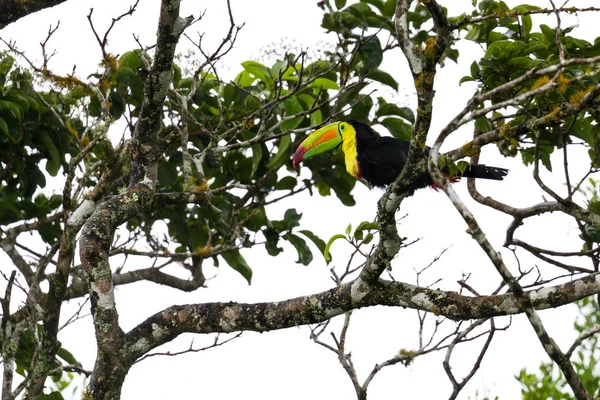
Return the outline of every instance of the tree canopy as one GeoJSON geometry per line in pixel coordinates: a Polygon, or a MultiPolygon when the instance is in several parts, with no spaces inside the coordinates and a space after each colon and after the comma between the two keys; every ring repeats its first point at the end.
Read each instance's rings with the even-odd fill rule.
{"type": "MultiPolygon", "coordinates": [[[[315,58],[302,50],[287,52],[274,60],[244,61],[233,79],[224,79],[221,64],[244,31],[227,1],[230,23],[223,41],[213,50],[189,32],[207,16],[179,16],[179,0],[162,0],[155,42],[115,55],[109,43],[112,29],[136,12],[138,2],[114,18],[105,33],[96,28],[92,9],[87,18],[102,55],[97,72],[88,76],[53,72],[51,40],[59,26],[50,27],[46,38],[41,38],[42,60],[38,61],[0,33],[4,51],[0,55],[0,246],[12,265],[2,269],[4,284],[0,338],[3,366],[3,398],[58,398],[76,373],[89,376],[86,398],[118,398],[131,367],[183,333],[206,334],[274,330],[310,324],[312,340],[336,354],[359,399],[367,399],[368,387],[381,369],[435,352],[446,352],[443,367],[449,379],[450,398],[456,398],[476,372],[496,332],[508,329],[501,316],[524,314],[549,359],[542,372],[559,371],[569,397],[591,400],[599,388],[588,367],[596,358],[570,360],[578,347],[595,343],[598,330],[592,323],[580,325],[580,338],[569,351],[561,348],[546,329],[537,311],[573,303],[600,293],[599,266],[600,220],[600,131],[600,38],[579,38],[576,27],[563,24],[568,16],[600,12],[594,5],[509,6],[503,1],[474,1],[470,12],[459,15],[435,0],[408,1],[402,0],[320,1],[322,28],[336,40],[315,58]],[[281,219],[273,217],[273,206],[306,191],[315,196],[335,196],[343,207],[356,206],[355,187],[364,184],[347,174],[341,151],[318,156],[304,164],[310,174],[293,169],[292,154],[308,133],[329,122],[348,119],[365,121],[382,133],[411,142],[408,162],[399,177],[380,196],[376,217],[329,238],[302,224],[302,204],[288,208],[281,219]],[[321,257],[332,263],[331,246],[339,241],[349,243],[345,260],[336,253],[331,270],[333,283],[327,291],[262,303],[213,302],[172,305],[125,331],[114,294],[115,287],[145,281],[185,292],[210,289],[207,267],[232,268],[251,284],[254,269],[243,254],[249,249],[260,249],[271,258],[294,248],[298,264],[309,265],[321,257]],[[412,181],[427,169],[455,209],[488,262],[497,290],[482,293],[465,278],[447,289],[396,274],[406,263],[401,254],[412,242],[397,224],[412,181]],[[379,362],[365,378],[358,375],[345,341],[353,309],[380,305],[415,309],[420,320],[419,346],[379,362]],[[466,163],[485,162],[483,148],[523,164],[543,196],[512,204],[484,193],[469,178],[468,193],[478,206],[510,218],[509,226],[488,227],[472,206],[459,196],[441,170],[464,171],[466,163]],[[60,311],[65,301],[89,298],[97,348],[96,365],[82,365],[58,338],[61,327],[71,319],[60,311]],[[438,72],[449,63],[463,65],[463,43],[475,43],[480,51],[456,84],[472,88],[473,96],[439,131],[430,128],[437,109],[453,99],[438,99],[436,89],[438,72]],[[559,216],[555,235],[576,228],[580,239],[574,248],[554,249],[524,233],[546,215],[559,216]],[[481,339],[479,356],[468,373],[460,377],[452,371],[451,356],[457,345],[481,339]],[[384,97],[373,89],[403,90],[399,82],[409,82],[416,99],[416,109],[384,97]],[[401,54],[411,73],[402,77],[384,62],[395,53],[401,54]],[[466,144],[440,152],[459,132],[470,135],[466,144]],[[341,330],[326,340],[329,319],[344,318],[341,330]],[[488,229],[504,234],[503,252],[488,239],[488,229]],[[183,57],[175,49],[181,40],[192,42],[195,51],[183,57]],[[60,183],[59,194],[47,189],[51,181],[60,183]]],[[[44,6],[44,1],[28,9],[16,7],[0,17],[0,28],[44,6]]],[[[525,387],[536,387],[538,377],[523,372],[519,377],[525,387]]],[[[597,312],[597,304],[587,298],[584,306],[597,312]]],[[[6,7],[25,3],[13,0],[6,7]]]]}

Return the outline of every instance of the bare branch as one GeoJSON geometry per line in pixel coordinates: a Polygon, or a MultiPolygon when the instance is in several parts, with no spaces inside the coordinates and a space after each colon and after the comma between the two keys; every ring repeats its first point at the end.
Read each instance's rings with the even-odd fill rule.
{"type": "Polygon", "coordinates": [[[243,332],[240,332],[235,335],[223,341],[219,341],[220,337],[219,334],[216,335],[214,341],[211,345],[203,347],[197,348],[193,348],[193,339],[190,344],[189,348],[185,350],[174,352],[162,352],[150,353],[146,354],[134,362],[138,363],[148,358],[156,356],[169,356],[171,357],[183,354],[200,352],[221,346],[238,338],[240,338],[243,332]]]}

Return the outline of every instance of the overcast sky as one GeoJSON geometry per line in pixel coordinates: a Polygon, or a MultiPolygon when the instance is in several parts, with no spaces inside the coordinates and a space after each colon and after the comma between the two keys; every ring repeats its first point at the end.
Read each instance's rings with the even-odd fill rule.
{"type": "MultiPolygon", "coordinates": [[[[352,386],[335,355],[309,341],[309,328],[303,327],[262,334],[249,332],[222,348],[176,357],[153,357],[133,367],[126,380],[123,392],[123,399],[211,398],[218,399],[258,398],[267,399],[345,399],[354,397],[352,386]]],[[[128,330],[152,314],[173,304],[219,301],[276,301],[329,289],[332,285],[328,268],[315,250],[315,262],[306,267],[296,264],[296,252],[288,246],[282,257],[270,258],[262,248],[244,252],[254,272],[252,287],[232,269],[223,266],[205,288],[186,295],[148,282],[116,288],[116,300],[123,329],[128,330]]],[[[465,232],[465,224],[444,195],[425,188],[404,203],[397,217],[408,215],[399,225],[400,234],[411,239],[423,238],[419,243],[401,252],[394,262],[394,277],[414,283],[416,269],[423,268],[445,248],[451,248],[422,278],[424,284],[444,279],[434,287],[458,291],[457,281],[465,271],[472,274],[470,283],[482,293],[489,293],[498,286],[499,279],[493,267],[465,232]]],[[[35,58],[50,24],[55,25],[60,19],[60,27],[50,44],[58,53],[49,66],[57,72],[67,73],[76,65],[78,74],[83,77],[96,70],[101,54],[86,20],[90,7],[95,7],[93,18],[98,30],[102,33],[110,23],[110,18],[126,11],[129,1],[71,1],[23,19],[0,32],[3,38],[16,40],[18,46],[35,58]]],[[[236,73],[241,69],[240,62],[261,57],[261,49],[282,39],[311,48],[331,39],[320,27],[322,12],[313,0],[286,2],[274,0],[231,0],[237,24],[245,23],[234,50],[223,62],[223,67],[236,73]]],[[[497,334],[479,372],[463,392],[462,398],[474,397],[475,392],[511,399],[520,397],[520,386],[513,377],[523,367],[536,368],[546,356],[525,319],[515,316],[511,330],[497,334]]],[[[375,364],[391,357],[401,349],[413,349],[417,346],[416,311],[377,307],[354,312],[348,345],[362,381],[375,364]]],[[[326,240],[333,234],[343,232],[349,222],[355,226],[363,220],[373,220],[382,190],[369,190],[359,184],[354,193],[358,204],[353,208],[344,207],[334,198],[312,198],[305,194],[279,204],[271,211],[270,218],[278,219],[288,207],[304,212],[302,227],[314,231],[326,240]]],[[[369,390],[371,399],[426,398],[448,398],[451,386],[442,369],[443,353],[418,358],[410,368],[399,365],[386,369],[376,377],[369,390]]],[[[438,75],[432,132],[437,132],[472,95],[475,85],[456,86],[458,79],[466,73],[479,48],[471,43],[463,43],[458,66],[449,61],[438,75]]],[[[484,182],[478,185],[481,190],[515,206],[522,206],[540,200],[542,192],[535,188],[529,172],[516,160],[502,158],[492,146],[482,154],[485,163],[509,168],[511,172],[504,182],[484,182]]],[[[143,0],[135,14],[118,24],[109,40],[109,50],[117,55],[136,47],[132,34],[139,35],[142,43],[148,46],[154,42],[159,5],[157,0],[143,0]]],[[[228,19],[223,1],[196,2],[187,0],[182,3],[182,15],[207,13],[189,32],[194,37],[194,29],[204,34],[207,47],[215,46],[228,31],[228,19]]],[[[556,215],[536,218],[536,227],[524,227],[522,236],[561,250],[569,244],[580,246],[574,223],[556,215]],[[570,228],[563,232],[552,232],[557,223],[570,228]]],[[[59,339],[90,370],[93,366],[95,354],[92,320],[88,317],[63,330],[59,339]]],[[[464,182],[457,185],[458,192],[472,209],[492,243],[500,250],[509,219],[469,200],[464,182]]],[[[569,346],[575,335],[571,330],[574,307],[568,307],[540,313],[549,331],[563,348],[569,346]]],[[[401,83],[400,106],[415,106],[408,68],[398,51],[383,66],[401,83]]],[[[596,16],[568,17],[564,25],[580,24],[586,28],[573,34],[589,37],[600,37],[596,16]]],[[[470,347],[478,349],[482,342],[477,342],[454,353],[455,372],[466,371],[475,356],[470,347]]],[[[211,343],[214,337],[184,335],[167,346],[170,351],[184,350],[194,340],[195,347],[211,343]]],[[[471,0],[440,1],[456,15],[471,8],[471,0]]],[[[334,261],[343,266],[348,248],[339,243],[333,246],[334,261]]],[[[469,131],[451,138],[449,148],[468,141],[469,131]]],[[[562,177],[543,174],[558,189],[562,188],[562,177]]],[[[513,267],[512,253],[502,248],[502,256],[513,267]]],[[[67,318],[78,305],[73,302],[62,311],[67,318]]],[[[532,267],[532,259],[522,254],[521,261],[532,267]]],[[[137,267],[148,267],[149,260],[139,259],[137,267]]],[[[533,0],[529,4],[548,5],[547,1],[533,0]]],[[[594,5],[592,0],[570,3],[594,5]]],[[[506,318],[497,320],[499,325],[509,323],[506,318]]],[[[341,316],[331,326],[339,327],[341,316]]],[[[181,53],[187,48],[182,39],[181,53]]],[[[511,6],[521,2],[506,1],[511,6]]],[[[436,138],[431,134],[428,143],[436,138]]]]}

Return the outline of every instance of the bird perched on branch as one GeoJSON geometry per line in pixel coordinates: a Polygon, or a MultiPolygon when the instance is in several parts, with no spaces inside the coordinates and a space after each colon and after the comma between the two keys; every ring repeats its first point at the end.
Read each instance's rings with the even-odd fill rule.
{"type": "MultiPolygon", "coordinates": [[[[293,158],[294,168],[302,161],[316,155],[336,148],[341,145],[344,156],[346,169],[348,173],[357,179],[363,178],[372,186],[383,187],[392,183],[398,177],[407,161],[410,142],[392,137],[381,137],[366,123],[354,120],[349,120],[344,122],[337,122],[324,126],[308,136],[297,149],[293,158]]],[[[468,166],[462,174],[449,177],[452,183],[463,177],[469,177],[496,180],[503,180],[508,173],[507,169],[492,167],[481,164],[474,164],[468,166]]],[[[425,172],[417,178],[409,188],[409,195],[413,194],[415,190],[430,186],[435,187],[433,180],[429,173],[425,172]]],[[[429,154],[430,147],[426,147],[425,156],[429,154]]],[[[448,175],[448,167],[441,170],[448,175]]]]}

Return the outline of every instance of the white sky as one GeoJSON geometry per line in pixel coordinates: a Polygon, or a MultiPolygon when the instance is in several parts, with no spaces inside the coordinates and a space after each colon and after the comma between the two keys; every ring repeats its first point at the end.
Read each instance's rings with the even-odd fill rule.
{"type": "MultiPolygon", "coordinates": [[[[352,386],[335,355],[310,341],[308,327],[261,334],[250,332],[221,348],[177,357],[153,357],[133,367],[126,380],[123,392],[123,399],[214,398],[310,399],[354,398],[352,386]]],[[[173,304],[219,301],[275,301],[326,290],[332,286],[328,270],[315,248],[315,261],[308,267],[295,264],[296,252],[285,245],[286,253],[277,258],[272,258],[259,248],[244,253],[254,272],[252,287],[230,268],[222,267],[207,288],[188,294],[145,282],[116,288],[116,298],[122,328],[126,331],[154,313],[173,304]]],[[[470,284],[482,293],[489,293],[497,287],[500,277],[466,233],[463,221],[443,194],[423,189],[404,203],[398,217],[408,214],[399,227],[400,234],[410,239],[423,238],[419,243],[401,252],[394,262],[394,277],[414,283],[414,270],[426,266],[444,247],[453,246],[422,278],[427,284],[443,278],[435,287],[457,291],[462,272],[472,272],[470,284]]],[[[25,18],[1,31],[0,36],[15,39],[19,47],[30,54],[39,54],[39,42],[44,40],[49,25],[61,21],[60,27],[50,44],[59,52],[50,66],[58,72],[69,72],[76,63],[79,75],[84,77],[96,69],[101,54],[85,18],[93,4],[96,28],[103,33],[113,17],[125,11],[131,2],[113,0],[98,2],[72,1],[25,18]]],[[[322,13],[314,0],[299,0],[292,3],[273,0],[232,0],[235,22],[245,24],[234,50],[222,63],[236,74],[243,60],[259,57],[261,48],[286,37],[311,48],[327,38],[320,27],[322,13]]],[[[460,398],[474,398],[475,392],[511,399],[520,397],[520,386],[513,377],[522,367],[535,368],[546,356],[524,318],[515,317],[510,331],[498,333],[478,373],[467,386],[460,398]]],[[[399,350],[416,348],[416,311],[379,307],[355,311],[347,343],[362,382],[375,364],[393,356],[399,350]]],[[[354,194],[358,204],[353,208],[344,207],[334,198],[298,196],[271,209],[270,218],[279,218],[288,207],[303,211],[302,228],[312,230],[325,239],[344,230],[347,224],[373,219],[381,192],[359,185],[354,194]]],[[[381,371],[370,386],[369,393],[371,399],[426,398],[448,398],[451,386],[442,369],[443,352],[419,358],[410,368],[399,365],[381,371]]],[[[435,113],[429,144],[435,140],[434,134],[472,97],[473,83],[457,87],[457,80],[466,73],[479,48],[471,43],[461,46],[459,65],[448,61],[437,77],[435,113]]],[[[483,152],[482,162],[509,168],[511,172],[504,182],[483,182],[477,185],[482,191],[518,207],[540,201],[542,194],[518,159],[505,159],[491,146],[483,152]]],[[[117,25],[109,42],[109,51],[119,54],[137,47],[131,33],[139,34],[143,44],[153,44],[159,7],[157,0],[142,1],[137,12],[117,25]]],[[[580,244],[575,224],[566,218],[553,215],[531,219],[519,232],[518,237],[555,249],[579,248],[580,244]]],[[[214,0],[209,2],[183,1],[182,16],[207,11],[205,17],[193,28],[206,33],[208,48],[219,42],[229,28],[225,4],[214,0]]],[[[92,322],[89,317],[62,330],[60,339],[88,369],[92,369],[96,353],[92,322]]],[[[456,185],[458,192],[471,207],[490,240],[514,269],[512,253],[501,247],[509,219],[468,200],[465,182],[456,185]]],[[[575,335],[571,330],[574,308],[570,306],[540,313],[547,328],[563,348],[568,347],[575,335]]],[[[403,59],[398,52],[386,61],[382,69],[392,73],[401,84],[401,97],[409,100],[400,106],[414,106],[409,72],[403,59]]],[[[575,31],[574,36],[600,37],[599,25],[589,15],[565,19],[564,26],[579,22],[585,30],[575,31]]],[[[454,373],[467,372],[475,355],[466,346],[457,348],[453,356],[454,373]]],[[[209,344],[214,337],[184,335],[167,346],[171,352],[186,349],[193,338],[196,346],[209,344]]],[[[450,13],[456,15],[471,8],[471,0],[441,1],[445,6],[461,8],[450,13]]],[[[333,246],[334,260],[342,266],[346,261],[343,256],[350,249],[339,242],[333,246]]],[[[557,191],[562,189],[562,173],[552,176],[544,171],[543,175],[557,191]]],[[[453,148],[467,140],[468,131],[450,139],[453,148]]],[[[522,263],[530,269],[534,264],[532,258],[520,252],[522,263]]],[[[75,301],[62,309],[67,318],[77,305],[75,301]]],[[[594,0],[570,2],[572,6],[596,4],[594,0]]],[[[535,0],[527,3],[547,6],[547,1],[535,0]]],[[[148,266],[148,260],[139,259],[139,268],[148,266]]],[[[497,325],[504,325],[508,319],[498,319],[497,325]]],[[[522,2],[506,1],[511,7],[522,2]]],[[[339,327],[340,317],[331,326],[339,327]]],[[[562,161],[555,156],[555,165],[562,161]]]]}

